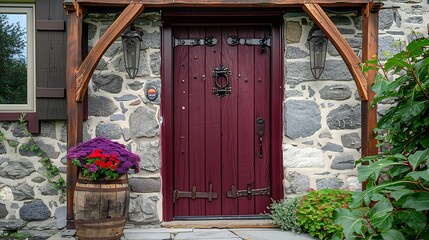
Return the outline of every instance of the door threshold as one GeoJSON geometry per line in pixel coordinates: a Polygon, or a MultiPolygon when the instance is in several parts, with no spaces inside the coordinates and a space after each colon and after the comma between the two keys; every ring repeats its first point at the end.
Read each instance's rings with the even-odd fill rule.
{"type": "Polygon", "coordinates": [[[185,228],[206,229],[215,228],[222,229],[226,229],[249,228],[278,228],[271,219],[251,219],[247,220],[239,219],[233,219],[211,220],[204,220],[196,219],[194,220],[176,220],[169,222],[165,222],[161,223],[161,226],[167,228],[185,228]]]}

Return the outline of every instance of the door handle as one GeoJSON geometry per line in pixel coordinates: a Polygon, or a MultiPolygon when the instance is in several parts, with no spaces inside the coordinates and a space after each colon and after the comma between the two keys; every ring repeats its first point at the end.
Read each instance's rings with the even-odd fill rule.
{"type": "Polygon", "coordinates": [[[262,147],[263,142],[263,138],[265,131],[265,120],[261,117],[260,117],[256,119],[256,132],[258,136],[259,142],[259,151],[258,156],[261,160],[263,157],[263,145],[262,147]]]}

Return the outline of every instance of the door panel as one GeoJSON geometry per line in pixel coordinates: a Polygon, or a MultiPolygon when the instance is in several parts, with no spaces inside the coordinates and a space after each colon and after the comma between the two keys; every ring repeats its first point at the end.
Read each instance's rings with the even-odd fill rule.
{"type": "MultiPolygon", "coordinates": [[[[203,39],[214,36],[218,41],[214,46],[200,45],[193,46],[179,45],[174,48],[174,187],[174,216],[205,216],[258,214],[264,212],[270,203],[270,195],[232,197],[227,194],[234,186],[239,190],[258,189],[270,187],[270,147],[270,49],[259,45],[240,45],[232,46],[227,43],[228,37],[235,36],[252,39],[266,37],[269,33],[269,27],[207,27],[174,28],[173,36],[178,39],[203,39]],[[224,96],[218,96],[213,93],[216,77],[212,77],[214,67],[226,66],[231,73],[228,79],[231,92],[224,96]],[[260,139],[256,131],[256,118],[264,119],[264,134],[260,139]],[[213,197],[216,192],[217,198],[213,197]]],[[[222,85],[226,84],[227,77],[221,76],[218,80],[222,85]]]]}

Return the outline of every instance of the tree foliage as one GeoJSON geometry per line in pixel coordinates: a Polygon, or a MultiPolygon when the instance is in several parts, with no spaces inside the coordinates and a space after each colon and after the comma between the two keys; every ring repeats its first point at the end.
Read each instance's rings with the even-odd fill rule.
{"type": "Polygon", "coordinates": [[[24,38],[26,31],[17,23],[10,23],[6,14],[0,14],[0,104],[23,104],[27,103],[27,71],[26,54],[23,52],[25,48],[25,38],[24,38]]]}
{"type": "Polygon", "coordinates": [[[373,105],[386,100],[393,100],[395,104],[379,119],[376,130],[379,146],[383,146],[387,149],[381,154],[360,159],[357,163],[364,163],[358,169],[358,177],[360,181],[368,181],[366,190],[353,193],[352,202],[349,209],[339,209],[334,212],[334,222],[343,226],[345,239],[381,239],[388,240],[429,239],[429,171],[428,167],[429,149],[429,39],[418,39],[409,43],[404,50],[389,58],[383,66],[376,60],[367,61],[363,71],[378,70],[372,89],[376,94],[373,105]]]}

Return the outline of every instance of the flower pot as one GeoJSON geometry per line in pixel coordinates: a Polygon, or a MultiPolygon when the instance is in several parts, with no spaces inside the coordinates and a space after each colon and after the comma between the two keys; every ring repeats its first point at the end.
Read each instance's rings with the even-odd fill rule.
{"type": "Polygon", "coordinates": [[[79,174],[75,189],[73,202],[74,206],[74,215],[77,239],[82,240],[90,239],[93,240],[119,240],[124,231],[130,198],[130,192],[127,174],[122,174],[119,178],[114,180],[104,179],[93,181],[89,180],[81,174],[79,174]]]}

